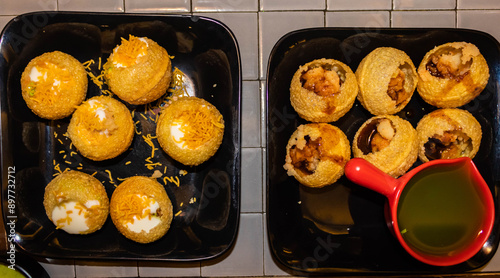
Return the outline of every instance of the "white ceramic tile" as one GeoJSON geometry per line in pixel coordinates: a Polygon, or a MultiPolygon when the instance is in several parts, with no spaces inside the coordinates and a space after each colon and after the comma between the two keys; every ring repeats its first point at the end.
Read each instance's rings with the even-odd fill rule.
{"type": "Polygon", "coordinates": [[[469,0],[457,0],[457,8],[460,9],[500,9],[500,1],[496,0],[473,0],[475,1],[469,0]]]}
{"type": "Polygon", "coordinates": [[[139,261],[138,264],[139,277],[199,277],[201,271],[199,262],[157,262],[139,261]]]}
{"type": "Polygon", "coordinates": [[[392,14],[392,27],[440,27],[447,28],[445,27],[454,28],[455,26],[455,11],[393,11],[392,14]]]}
{"type": "Polygon", "coordinates": [[[201,271],[201,276],[217,276],[221,277],[250,276],[263,276],[263,225],[262,214],[252,213],[241,213],[239,232],[234,245],[227,253],[218,258],[211,260],[202,262],[201,271]]]}
{"type": "Polygon", "coordinates": [[[0,32],[4,29],[7,24],[8,23],[15,17],[13,16],[0,16],[0,32]]]}
{"type": "Polygon", "coordinates": [[[355,0],[357,1],[349,0],[327,0],[327,9],[330,10],[390,10],[391,6],[392,0],[355,0]]]}
{"type": "Polygon", "coordinates": [[[241,179],[241,212],[262,212],[263,202],[262,194],[263,190],[262,177],[263,173],[262,162],[262,153],[261,148],[242,148],[242,156],[241,179]]]}
{"type": "Polygon", "coordinates": [[[258,0],[192,0],[192,6],[194,12],[221,12],[242,11],[258,11],[258,0]]]}
{"type": "Polygon", "coordinates": [[[38,1],[28,0],[0,0],[0,15],[18,15],[24,13],[36,11],[57,11],[57,0],[42,0],[38,1]]]}
{"type": "Polygon", "coordinates": [[[39,262],[39,263],[45,270],[49,276],[49,277],[54,278],[65,278],[74,277],[76,276],[75,271],[75,269],[74,260],[47,260],[49,261],[39,262]]]}
{"type": "Polygon", "coordinates": [[[284,35],[289,32],[294,30],[313,27],[324,27],[324,12],[310,11],[312,12],[261,12],[259,16],[260,52],[259,57],[260,78],[265,78],[268,59],[271,51],[276,42],[284,35]]]}
{"type": "Polygon", "coordinates": [[[85,277],[90,277],[94,278],[101,277],[138,277],[138,271],[137,262],[133,261],[114,262],[102,261],[75,261],[76,278],[85,277]]]}
{"type": "Polygon", "coordinates": [[[457,27],[461,28],[465,28],[474,29],[486,32],[490,34],[496,38],[496,40],[500,41],[500,30],[495,23],[499,21],[500,15],[500,11],[496,10],[488,11],[475,11],[472,10],[468,11],[457,11],[457,27]]]}
{"type": "Polygon", "coordinates": [[[239,45],[242,67],[242,76],[243,80],[256,80],[258,77],[258,40],[257,17],[257,13],[196,13],[198,15],[210,17],[218,20],[224,23],[234,34],[239,45]]]}
{"type": "Polygon", "coordinates": [[[261,123],[260,119],[261,115],[259,81],[243,81],[242,100],[242,147],[260,147],[261,133],[261,123]]]}
{"type": "Polygon", "coordinates": [[[124,0],[108,0],[104,1],[100,0],[58,0],[58,10],[63,11],[79,11],[102,12],[124,12],[124,0]]]}
{"type": "Polygon", "coordinates": [[[438,0],[440,1],[432,0],[394,0],[394,8],[395,10],[408,9],[455,9],[456,4],[456,0],[438,0]]]}
{"type": "Polygon", "coordinates": [[[264,274],[267,276],[290,276],[289,272],[291,271],[287,269],[287,268],[281,265],[274,257],[270,248],[268,239],[267,228],[266,214],[264,214],[264,250],[264,274]]]}
{"type": "Polygon", "coordinates": [[[325,0],[306,0],[308,1],[300,0],[260,0],[260,11],[285,10],[325,10],[325,0]]]}
{"type": "Polygon", "coordinates": [[[158,13],[181,12],[191,12],[191,5],[190,0],[170,0],[166,1],[162,0],[124,0],[125,4],[125,12],[150,13],[158,13]]]}
{"type": "Polygon", "coordinates": [[[500,271],[500,253],[497,248],[497,250],[495,254],[489,262],[487,263],[476,272],[496,272],[500,271]]]}
{"type": "MultiPolygon", "coordinates": [[[[265,81],[261,81],[260,85],[261,91],[260,89],[261,101],[261,146],[264,147],[266,146],[267,138],[267,90],[266,83],[265,81]]],[[[266,169],[265,167],[262,169],[266,169]]]]}
{"type": "Polygon", "coordinates": [[[345,12],[326,12],[326,26],[329,27],[390,27],[390,15],[389,11],[349,11],[345,12]]]}

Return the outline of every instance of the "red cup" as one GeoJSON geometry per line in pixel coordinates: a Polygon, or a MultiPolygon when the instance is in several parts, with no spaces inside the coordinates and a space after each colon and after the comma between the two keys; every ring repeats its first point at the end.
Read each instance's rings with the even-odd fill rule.
{"type": "MultiPolygon", "coordinates": [[[[455,265],[466,261],[479,252],[489,237],[494,223],[494,203],[491,191],[470,158],[465,158],[432,160],[417,167],[397,179],[391,177],[380,170],[362,158],[353,158],[345,165],[345,173],[348,179],[355,183],[384,195],[388,199],[386,217],[391,230],[400,243],[408,253],[418,260],[430,265],[441,266],[455,265]],[[403,215],[403,208],[408,206],[402,204],[412,202],[409,196],[418,190],[411,190],[418,183],[422,184],[422,188],[433,188],[425,184],[430,184],[425,178],[432,178],[444,171],[449,171],[454,168],[459,169],[460,173],[464,174],[470,182],[472,192],[478,196],[481,215],[477,215],[477,223],[473,224],[474,229],[469,234],[462,245],[444,253],[438,252],[430,248],[422,248],[412,240],[404,227],[402,231],[399,223],[407,221],[398,218],[398,205],[402,210],[400,211],[403,215]],[[405,187],[409,185],[406,192],[405,187]]],[[[433,235],[443,232],[443,229],[438,227],[439,223],[432,226],[427,223],[424,216],[414,217],[411,221],[418,224],[410,227],[416,227],[411,232],[417,235],[417,226],[427,227],[427,233],[433,235]],[[430,227],[435,228],[434,232],[430,227]]],[[[432,201],[432,194],[427,193],[421,198],[422,206],[431,206],[435,204],[427,203],[432,201]]],[[[452,188],[457,184],[446,184],[446,179],[438,183],[452,188]]],[[[447,210],[441,201],[438,205],[442,210],[447,210]]],[[[443,237],[447,239],[449,235],[443,234],[443,237]]],[[[418,195],[418,202],[422,195],[418,195]]],[[[456,192],[449,192],[450,195],[456,192]]],[[[436,211],[436,215],[441,212],[436,211]]]]}

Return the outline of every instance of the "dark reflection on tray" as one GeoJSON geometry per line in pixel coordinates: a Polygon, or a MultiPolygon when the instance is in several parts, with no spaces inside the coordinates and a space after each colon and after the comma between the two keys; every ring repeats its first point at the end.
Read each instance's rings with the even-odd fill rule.
{"type": "MultiPolygon", "coordinates": [[[[331,58],[346,63],[354,72],[362,59],[375,48],[385,46],[395,47],[406,52],[417,66],[427,51],[438,45],[452,41],[465,41],[474,43],[485,57],[490,67],[490,80],[483,92],[473,101],[462,107],[472,113],[481,124],[483,134],[480,150],[473,160],[490,187],[496,203],[499,201],[500,162],[499,135],[498,91],[500,51],[497,41],[490,36],[480,32],[458,29],[362,29],[316,28],[291,32],[278,41],[270,55],[267,80],[267,135],[267,196],[268,212],[267,216],[270,247],[277,260],[296,274],[313,273],[360,272],[369,273],[452,273],[476,269],[488,262],[498,248],[499,215],[497,210],[494,231],[482,250],[475,256],[462,264],[449,267],[435,267],[421,263],[406,253],[387,227],[385,212],[386,201],[384,196],[354,184],[343,177],[333,184],[321,189],[306,188],[287,175],[284,169],[287,142],[296,127],[307,122],[299,117],[290,104],[289,89],[291,78],[299,66],[318,58],[331,58]]],[[[352,109],[344,116],[332,124],[343,130],[351,143],[357,130],[371,115],[357,100],[352,109]]],[[[409,104],[396,115],[407,120],[415,127],[422,116],[436,109],[423,101],[416,91],[409,104]]],[[[417,161],[413,167],[422,163],[417,161]]]]}
{"type": "MultiPolygon", "coordinates": [[[[19,248],[32,255],[55,258],[151,259],[180,261],[205,259],[217,256],[230,248],[236,235],[239,219],[240,183],[240,144],[241,70],[238,46],[231,32],[219,22],[204,17],[131,15],[120,14],[40,12],[22,15],[10,22],[3,31],[0,58],[1,147],[2,165],[16,166],[17,231],[19,248]],[[20,79],[23,70],[31,59],[46,52],[57,50],[68,53],[83,63],[92,59],[96,62],[89,67],[93,75],[99,76],[98,60],[104,63],[115,46],[120,43],[122,37],[128,39],[129,34],[148,37],[164,47],[172,57],[172,67],[180,69],[185,75],[187,93],[206,99],[219,109],[226,123],[223,141],[217,153],[205,163],[195,167],[188,167],[176,162],[166,155],[155,140],[154,162],[159,162],[156,168],[147,167],[145,159],[151,156],[152,150],[143,137],[147,135],[155,136],[154,114],[161,109],[150,110],[146,107],[126,104],[130,110],[134,110],[137,133],[133,140],[131,148],[119,156],[110,160],[95,162],[79,155],[65,135],[70,118],[54,121],[45,120],[36,116],[29,110],[21,96],[20,79]],[[122,179],[134,175],[152,176],[156,169],[163,176],[157,180],[163,184],[173,204],[175,216],[170,229],[164,237],[152,243],[140,244],[127,239],[119,233],[109,218],[101,229],[89,235],[73,235],[57,229],[45,214],[43,203],[44,188],[57,172],[66,168],[83,171],[102,181],[109,198],[122,179]],[[162,178],[179,177],[179,186],[162,178]]],[[[101,89],[89,79],[87,98],[101,94],[101,89]]],[[[8,204],[3,195],[3,207],[8,204]]],[[[4,182],[7,174],[2,172],[4,182]]]]}

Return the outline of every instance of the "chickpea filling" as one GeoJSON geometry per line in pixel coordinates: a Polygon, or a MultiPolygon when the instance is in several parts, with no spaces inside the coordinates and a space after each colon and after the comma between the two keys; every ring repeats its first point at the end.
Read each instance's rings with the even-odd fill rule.
{"type": "Polygon", "coordinates": [[[333,95],[339,92],[342,85],[345,79],[345,77],[337,66],[332,66],[331,68],[324,66],[311,66],[307,71],[303,72],[300,78],[301,83],[304,88],[313,92],[320,96],[326,96],[333,95]]]}
{"type": "Polygon", "coordinates": [[[362,151],[364,155],[371,153],[379,152],[387,147],[395,136],[396,130],[390,120],[385,118],[381,118],[372,121],[366,125],[360,133],[358,138],[357,143],[358,148],[362,151]]]}
{"type": "Polygon", "coordinates": [[[463,132],[458,130],[454,130],[450,131],[445,131],[443,135],[439,135],[435,134],[424,144],[425,152],[426,157],[430,160],[437,159],[449,159],[456,158],[468,155],[471,151],[473,147],[471,138],[463,132]]]}
{"type": "Polygon", "coordinates": [[[402,103],[407,99],[408,95],[406,92],[404,87],[405,83],[405,75],[404,71],[399,68],[395,72],[391,78],[389,82],[387,94],[388,94],[390,98],[396,102],[396,106],[400,105],[402,103]]]}
{"type": "Polygon", "coordinates": [[[441,52],[431,55],[429,61],[426,65],[427,70],[432,76],[444,79],[449,79],[453,80],[460,81],[469,73],[472,62],[472,58],[465,60],[462,54],[462,50],[451,48],[448,49],[441,52]]]}
{"type": "Polygon", "coordinates": [[[297,169],[301,171],[306,174],[313,174],[317,167],[320,161],[322,151],[320,150],[322,138],[320,137],[315,140],[311,140],[311,139],[307,134],[304,138],[306,142],[305,146],[301,149],[297,148],[297,146],[293,145],[290,150],[290,156],[292,160],[292,165],[297,169]]]}

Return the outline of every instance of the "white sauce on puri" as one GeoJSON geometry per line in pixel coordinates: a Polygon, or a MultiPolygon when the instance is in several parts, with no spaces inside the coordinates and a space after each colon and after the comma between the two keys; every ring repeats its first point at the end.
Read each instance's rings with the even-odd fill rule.
{"type": "Polygon", "coordinates": [[[57,227],[67,232],[72,234],[76,234],[84,232],[88,230],[89,228],[86,223],[87,217],[86,218],[87,210],[85,207],[74,201],[70,201],[61,204],[55,207],[52,212],[52,220],[57,227]]]}
{"type": "Polygon", "coordinates": [[[132,232],[139,233],[143,231],[147,233],[159,224],[160,224],[161,220],[157,215],[153,215],[159,208],[158,202],[154,201],[149,204],[149,206],[143,209],[142,213],[148,215],[145,217],[140,217],[134,216],[133,219],[135,221],[126,224],[127,228],[132,232]],[[150,213],[147,213],[148,209],[150,213]]]}
{"type": "Polygon", "coordinates": [[[178,147],[181,148],[186,148],[184,144],[182,139],[184,136],[184,132],[181,131],[182,124],[178,122],[177,122],[173,124],[172,123],[170,130],[171,135],[173,140],[178,147]]]}

